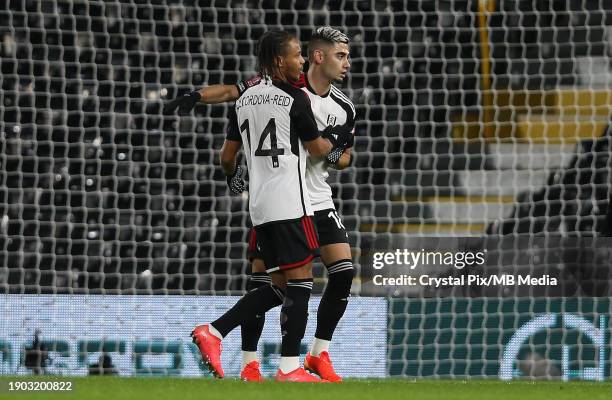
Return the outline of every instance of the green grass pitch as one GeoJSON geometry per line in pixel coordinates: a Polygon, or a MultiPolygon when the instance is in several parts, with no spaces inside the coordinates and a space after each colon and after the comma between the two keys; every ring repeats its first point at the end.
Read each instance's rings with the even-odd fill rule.
{"type": "MultiPolygon", "coordinates": [[[[31,380],[35,378],[18,378],[0,377],[1,386],[0,399],[24,400],[29,399],[48,399],[119,400],[123,399],[136,400],[168,399],[193,400],[219,399],[223,400],[238,399],[242,400],[253,399],[271,400],[276,399],[316,400],[323,399],[341,400],[346,399],[381,399],[438,400],[443,399],[488,400],[503,400],[508,399],[533,400],[576,400],[585,399],[589,400],[610,399],[612,391],[612,382],[597,383],[591,382],[514,381],[510,382],[471,380],[420,380],[398,379],[348,380],[341,384],[304,384],[268,382],[262,383],[246,383],[233,379],[216,380],[207,378],[193,379],[160,377],[156,378],[133,378],[99,377],[73,378],[74,386],[72,392],[37,392],[17,393],[8,391],[8,380],[31,380]]],[[[46,376],[43,380],[54,380],[46,376]]]]}

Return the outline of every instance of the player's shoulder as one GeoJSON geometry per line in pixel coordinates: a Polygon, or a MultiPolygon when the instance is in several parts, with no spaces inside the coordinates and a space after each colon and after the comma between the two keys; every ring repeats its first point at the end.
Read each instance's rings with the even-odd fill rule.
{"type": "Polygon", "coordinates": [[[303,92],[299,86],[294,83],[296,82],[289,81],[285,82],[281,81],[274,81],[274,86],[292,96],[293,97],[297,96],[302,97],[303,97],[303,92]]]}
{"type": "Polygon", "coordinates": [[[301,89],[297,87],[290,82],[284,82],[280,81],[278,82],[274,82],[274,86],[276,87],[287,95],[293,98],[293,103],[295,107],[299,107],[304,106],[310,107],[310,101],[306,93],[301,89]]]}
{"type": "Polygon", "coordinates": [[[298,80],[294,81],[290,80],[288,82],[294,87],[300,89],[305,88],[307,85],[307,79],[305,73],[302,72],[299,77],[298,80]]]}
{"type": "Polygon", "coordinates": [[[348,96],[337,87],[332,84],[330,90],[330,95],[334,95],[332,96],[334,97],[352,105],[353,105],[353,103],[348,96]]]}
{"type": "Polygon", "coordinates": [[[355,108],[353,103],[347,95],[338,88],[332,84],[330,90],[330,97],[333,99],[342,106],[346,107],[347,106],[351,109],[353,113],[355,112],[355,108]]]}
{"type": "Polygon", "coordinates": [[[237,88],[240,96],[241,96],[248,90],[252,88],[256,87],[262,83],[263,79],[260,75],[256,75],[252,77],[244,80],[243,80],[237,84],[236,85],[237,88]]]}

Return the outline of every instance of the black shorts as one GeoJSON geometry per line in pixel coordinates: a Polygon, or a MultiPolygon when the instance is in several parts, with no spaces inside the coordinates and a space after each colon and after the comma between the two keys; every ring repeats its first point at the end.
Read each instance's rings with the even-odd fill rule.
{"type": "Polygon", "coordinates": [[[252,262],[254,258],[255,259],[261,259],[263,258],[260,251],[258,250],[257,243],[257,237],[256,233],[255,228],[251,228],[249,234],[249,238],[247,252],[247,259],[252,262]]]}
{"type": "MultiPolygon", "coordinates": [[[[324,210],[316,211],[314,215],[314,221],[318,237],[319,245],[322,246],[341,243],[349,244],[348,235],[339,215],[334,208],[324,210]]],[[[252,262],[255,259],[263,259],[263,257],[257,246],[257,235],[255,229],[251,227],[249,235],[249,239],[247,253],[248,260],[252,262]]]]}
{"type": "Polygon", "coordinates": [[[340,217],[335,209],[331,208],[325,210],[315,211],[314,216],[315,223],[319,237],[319,242],[320,246],[324,246],[332,244],[343,243],[349,244],[348,235],[340,217]]]}
{"type": "Polygon", "coordinates": [[[300,267],[312,261],[318,254],[318,250],[319,246],[317,232],[311,217],[307,216],[299,219],[268,224],[255,227],[255,236],[254,241],[261,257],[265,264],[267,272],[271,272],[300,267]]]}

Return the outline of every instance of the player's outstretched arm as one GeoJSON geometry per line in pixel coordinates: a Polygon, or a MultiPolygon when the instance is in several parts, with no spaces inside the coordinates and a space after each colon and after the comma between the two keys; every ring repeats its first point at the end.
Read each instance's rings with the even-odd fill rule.
{"type": "Polygon", "coordinates": [[[197,103],[214,104],[237,100],[239,96],[239,91],[237,85],[226,85],[216,84],[218,85],[207,86],[195,91],[185,94],[170,101],[164,107],[163,113],[167,115],[172,114],[178,109],[180,114],[184,114],[188,113],[194,108],[197,103]]]}
{"type": "Polygon", "coordinates": [[[238,100],[239,96],[239,92],[236,85],[223,85],[219,84],[201,88],[198,92],[200,94],[201,98],[200,102],[207,104],[215,104],[238,100]]]}

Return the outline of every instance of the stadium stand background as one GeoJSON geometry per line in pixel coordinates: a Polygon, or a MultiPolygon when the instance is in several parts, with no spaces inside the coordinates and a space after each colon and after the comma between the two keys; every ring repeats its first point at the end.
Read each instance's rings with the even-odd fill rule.
{"type": "Polygon", "coordinates": [[[289,7],[278,1],[47,1],[11,0],[0,12],[0,132],[0,284],[4,293],[238,293],[244,288],[247,266],[245,260],[247,215],[245,198],[230,197],[216,159],[225,133],[227,105],[201,106],[190,117],[161,116],[162,103],[203,84],[235,83],[254,74],[256,39],[269,28],[286,28],[306,41],[314,27],[328,24],[344,30],[351,38],[352,68],[343,89],[358,108],[354,167],[329,178],[357,258],[395,234],[434,235],[512,234],[554,232],[588,234],[604,231],[610,196],[610,67],[612,6],[602,1],[499,1],[490,19],[492,99],[488,109],[482,105],[479,15],[476,1],[293,1],[289,7]]]}

